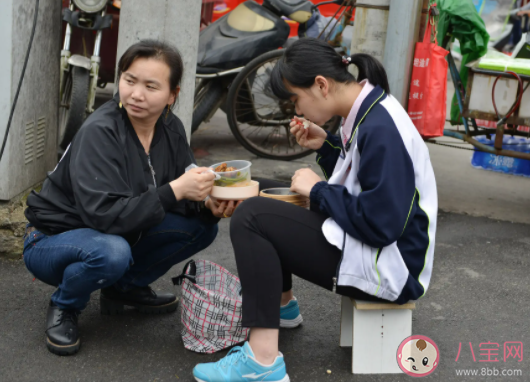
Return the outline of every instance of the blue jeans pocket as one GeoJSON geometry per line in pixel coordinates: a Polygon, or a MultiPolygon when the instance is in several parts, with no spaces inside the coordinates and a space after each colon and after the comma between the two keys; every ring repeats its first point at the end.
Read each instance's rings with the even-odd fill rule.
{"type": "Polygon", "coordinates": [[[36,243],[43,239],[46,235],[39,231],[36,230],[26,235],[24,239],[23,258],[24,263],[27,269],[34,278],[36,276],[31,271],[28,263],[31,249],[36,245],[36,243]]]}
{"type": "Polygon", "coordinates": [[[23,253],[25,253],[28,248],[34,246],[45,237],[47,236],[41,232],[37,230],[36,230],[32,232],[31,232],[25,237],[24,242],[24,246],[23,253]]]}

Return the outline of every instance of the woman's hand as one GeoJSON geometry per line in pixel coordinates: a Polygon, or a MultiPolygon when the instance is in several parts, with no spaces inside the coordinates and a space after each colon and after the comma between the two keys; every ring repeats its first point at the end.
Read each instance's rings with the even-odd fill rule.
{"type": "Polygon", "coordinates": [[[190,170],[175,180],[169,183],[175,195],[177,200],[187,199],[193,201],[202,201],[210,194],[214,184],[215,174],[206,167],[199,167],[190,170]]]}
{"type": "Polygon", "coordinates": [[[206,207],[210,209],[213,215],[219,218],[227,218],[231,217],[234,211],[243,201],[228,201],[216,200],[210,197],[206,202],[206,207]]]}
{"type": "Polygon", "coordinates": [[[304,196],[309,197],[312,189],[314,185],[322,180],[319,175],[310,169],[306,168],[297,170],[292,178],[292,182],[290,190],[304,196]]]}
{"type": "Polygon", "coordinates": [[[290,125],[291,129],[290,131],[296,138],[297,142],[300,146],[314,150],[320,149],[326,140],[327,134],[325,130],[310,121],[307,129],[306,130],[302,124],[304,120],[295,116],[290,125]]]}
{"type": "Polygon", "coordinates": [[[521,12],[520,10],[517,14],[517,16],[519,16],[530,15],[530,10],[522,10],[521,12]]]}

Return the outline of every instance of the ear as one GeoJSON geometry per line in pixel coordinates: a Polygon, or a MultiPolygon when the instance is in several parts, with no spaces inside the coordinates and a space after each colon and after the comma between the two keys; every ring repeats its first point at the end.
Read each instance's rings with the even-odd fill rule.
{"type": "Polygon", "coordinates": [[[329,81],[324,77],[320,75],[318,75],[315,79],[315,83],[321,92],[321,93],[324,98],[328,96],[329,90],[329,81]]]}
{"type": "Polygon", "coordinates": [[[179,94],[181,89],[179,85],[175,90],[171,92],[168,102],[168,104],[173,105],[175,102],[179,94]]]}

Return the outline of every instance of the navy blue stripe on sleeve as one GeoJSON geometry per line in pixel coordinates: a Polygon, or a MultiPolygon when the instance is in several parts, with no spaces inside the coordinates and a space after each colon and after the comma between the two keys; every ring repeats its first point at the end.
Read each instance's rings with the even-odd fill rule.
{"type": "Polygon", "coordinates": [[[330,178],[333,172],[338,159],[342,149],[341,143],[339,137],[327,132],[327,136],[326,140],[321,148],[317,152],[317,156],[316,161],[320,166],[327,180],[330,178]]]}
{"type": "Polygon", "coordinates": [[[313,189],[310,196],[313,202],[317,202],[321,210],[331,216],[343,230],[353,237],[372,247],[377,248],[388,246],[397,240],[403,233],[415,194],[415,179],[412,161],[394,122],[383,106],[377,105],[359,128],[357,144],[360,152],[360,162],[357,177],[363,191],[357,196],[353,196],[343,185],[332,185],[320,181],[313,189]]]}
{"type": "Polygon", "coordinates": [[[409,277],[403,289],[398,301],[406,301],[419,299],[425,293],[425,289],[419,280],[421,274],[425,267],[426,253],[430,244],[430,240],[428,232],[430,223],[428,216],[420,206],[421,196],[418,191],[416,197],[412,206],[408,224],[402,236],[397,242],[397,246],[409,271],[409,277]]]}

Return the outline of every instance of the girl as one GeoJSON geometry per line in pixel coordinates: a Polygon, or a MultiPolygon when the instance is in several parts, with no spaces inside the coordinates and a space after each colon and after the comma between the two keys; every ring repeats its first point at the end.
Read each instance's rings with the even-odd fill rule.
{"type": "Polygon", "coordinates": [[[293,274],[329,290],[355,299],[394,302],[400,304],[423,297],[428,287],[432,271],[437,210],[437,196],[434,175],[427,148],[407,114],[397,100],[391,96],[385,71],[378,61],[364,53],[343,58],[325,41],[307,38],[296,42],[288,49],[271,74],[271,86],[276,97],[295,102],[296,112],[312,122],[306,129],[297,119],[291,123],[291,130],[300,145],[317,150],[317,161],[328,181],[323,181],[310,169],[299,169],[292,178],[291,190],[310,197],[311,211],[267,198],[254,198],[246,201],[237,209],[231,222],[231,236],[242,286],[243,313],[242,326],[252,328],[250,340],[217,363],[199,364],[194,369],[195,380],[203,382],[237,381],[289,381],[282,354],[278,350],[279,327],[296,327],[302,322],[297,302],[293,296],[291,278],[293,274]],[[344,120],[339,136],[333,136],[318,127],[335,115],[341,115],[344,120]],[[350,64],[354,64],[359,72],[358,81],[347,71],[350,64]]]}
{"type": "Polygon", "coordinates": [[[179,92],[183,69],[182,58],[175,48],[159,41],[145,40],[131,46],[119,60],[119,93],[90,116],[79,131],[54,171],[46,179],[40,193],[32,192],[27,201],[26,217],[29,221],[26,231],[23,256],[26,266],[35,277],[57,288],[50,301],[47,316],[46,345],[51,352],[61,355],[75,354],[80,346],[77,319],[79,312],[85,308],[92,292],[102,288],[100,300],[102,314],[115,314],[130,306],[147,313],[173,312],[177,307],[177,298],[171,293],[156,293],[148,286],[163,275],[173,266],[209,246],[216,236],[218,217],[230,217],[235,207],[234,203],[201,202],[210,192],[215,176],[205,168],[197,168],[185,173],[185,168],[194,161],[182,123],[171,111],[179,92]]]}

